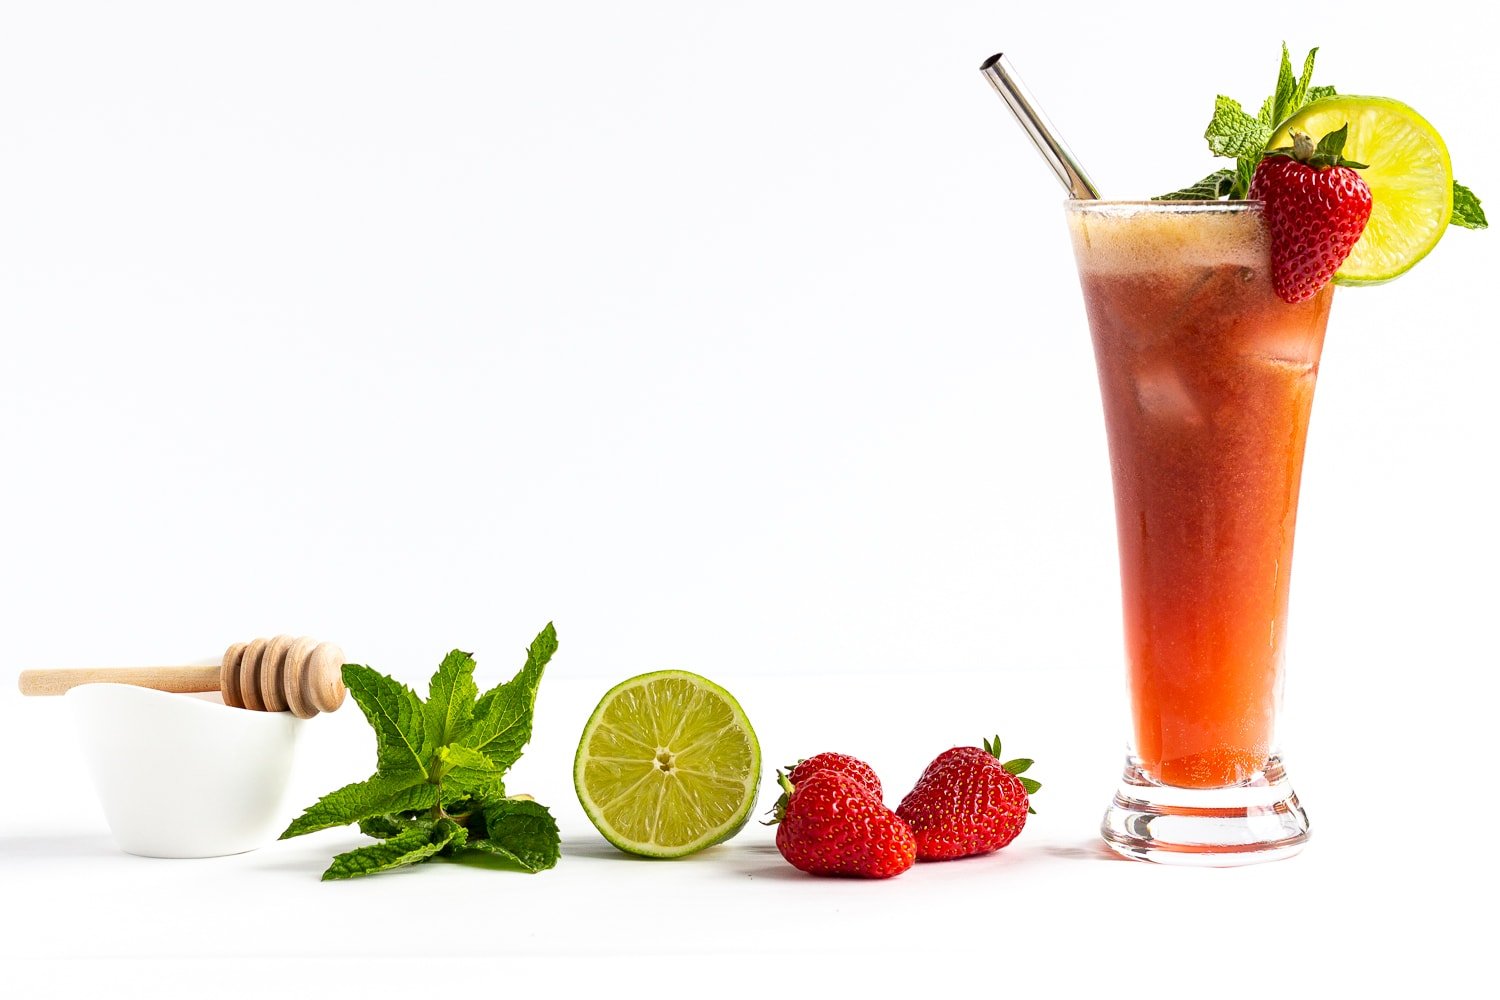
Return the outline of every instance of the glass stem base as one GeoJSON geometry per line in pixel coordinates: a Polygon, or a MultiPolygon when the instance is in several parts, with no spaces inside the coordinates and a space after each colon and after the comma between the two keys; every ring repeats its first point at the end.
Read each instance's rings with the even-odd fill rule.
{"type": "Polygon", "coordinates": [[[1137,758],[1129,758],[1121,782],[1100,826],[1104,841],[1114,850],[1127,858],[1165,864],[1206,867],[1239,866],[1283,859],[1299,852],[1310,836],[1309,820],[1288,780],[1279,756],[1272,755],[1262,771],[1238,785],[1203,789],[1166,786],[1148,777],[1137,758]]]}

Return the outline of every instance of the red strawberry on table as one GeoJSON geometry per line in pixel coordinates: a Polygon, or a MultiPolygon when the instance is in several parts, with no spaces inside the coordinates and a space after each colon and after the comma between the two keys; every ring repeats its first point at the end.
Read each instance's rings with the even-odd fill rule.
{"type": "Polygon", "coordinates": [[[916,858],[916,845],[911,829],[861,782],[847,774],[820,769],[794,785],[783,771],[777,777],[787,795],[787,805],[776,834],[776,844],[783,857],[797,869],[816,875],[876,878],[889,878],[910,869],[916,858]]]}
{"type": "Polygon", "coordinates": [[[944,752],[930,764],[897,809],[897,814],[908,823],[915,837],[919,861],[946,860],[996,851],[1010,843],[1021,831],[1030,812],[1029,794],[1041,788],[1038,782],[1018,776],[1034,763],[1027,758],[1000,762],[1001,745],[998,737],[980,747],[956,747],[944,752]]]}
{"type": "Polygon", "coordinates": [[[1349,131],[1347,125],[1323,137],[1316,145],[1307,133],[1292,131],[1293,147],[1270,150],[1256,167],[1247,195],[1262,202],[1271,239],[1272,281],[1277,295],[1291,304],[1308,299],[1326,284],[1346,259],[1363,232],[1371,212],[1372,202],[1369,188],[1355,171],[1368,166],[1343,159],[1341,154],[1349,131]]]}

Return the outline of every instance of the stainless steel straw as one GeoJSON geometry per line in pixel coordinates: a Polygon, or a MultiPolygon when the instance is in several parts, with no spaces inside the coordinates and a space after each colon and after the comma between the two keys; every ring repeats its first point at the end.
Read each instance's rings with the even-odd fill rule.
{"type": "Polygon", "coordinates": [[[1099,199],[1099,192],[1034,100],[1004,55],[999,52],[985,61],[979,69],[1002,98],[1074,199],[1099,199]]]}

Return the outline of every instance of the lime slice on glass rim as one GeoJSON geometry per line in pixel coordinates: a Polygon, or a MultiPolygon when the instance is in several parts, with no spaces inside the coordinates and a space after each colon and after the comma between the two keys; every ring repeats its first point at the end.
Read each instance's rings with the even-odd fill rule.
{"type": "Polygon", "coordinates": [[[755,733],[739,704],[725,689],[694,673],[667,669],[630,678],[606,693],[585,726],[574,762],[574,781],[579,800],[590,820],[611,844],[629,853],[661,858],[679,858],[728,839],[744,828],[756,802],[761,773],[761,753],[755,733]]]}
{"type": "Polygon", "coordinates": [[[1291,146],[1291,129],[1303,130],[1316,140],[1348,123],[1349,130],[1343,156],[1370,165],[1358,172],[1371,189],[1372,209],[1366,229],[1333,280],[1340,285],[1369,285],[1382,283],[1403,274],[1424,257],[1443,235],[1452,213],[1453,178],[1448,150],[1438,132],[1409,106],[1387,98],[1334,95],[1311,103],[1278,127],[1268,147],[1291,146]]]}

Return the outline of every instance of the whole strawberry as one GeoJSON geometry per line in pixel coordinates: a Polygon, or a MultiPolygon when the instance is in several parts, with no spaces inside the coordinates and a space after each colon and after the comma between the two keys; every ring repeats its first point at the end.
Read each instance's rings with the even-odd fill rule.
{"type": "Polygon", "coordinates": [[[786,860],[798,869],[815,875],[875,878],[889,878],[910,869],[916,859],[916,844],[911,829],[861,782],[846,774],[820,769],[794,785],[783,771],[777,777],[787,794],[787,805],[776,835],[776,846],[786,860]]]}
{"type": "Polygon", "coordinates": [[[1261,200],[1271,239],[1272,283],[1277,295],[1289,303],[1304,301],[1325,286],[1345,260],[1364,231],[1373,204],[1368,186],[1355,171],[1368,165],[1345,160],[1341,154],[1349,131],[1347,124],[1315,144],[1306,133],[1293,131],[1293,146],[1270,151],[1256,167],[1248,193],[1249,198],[1261,200]]]}
{"type": "Polygon", "coordinates": [[[908,823],[916,839],[918,860],[937,861],[993,852],[1008,845],[1021,831],[1031,810],[1029,796],[1041,787],[1039,783],[1019,776],[1034,763],[1029,758],[1000,762],[1001,743],[998,737],[980,747],[956,747],[944,752],[930,764],[897,809],[897,814],[908,823]]]}

